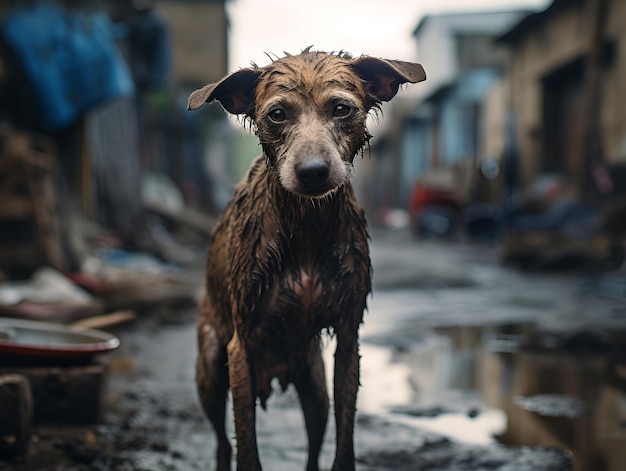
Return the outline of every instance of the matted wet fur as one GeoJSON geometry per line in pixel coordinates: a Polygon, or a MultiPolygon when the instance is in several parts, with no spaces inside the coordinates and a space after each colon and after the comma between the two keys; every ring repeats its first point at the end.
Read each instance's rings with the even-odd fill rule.
{"type": "Polygon", "coordinates": [[[229,113],[245,115],[259,139],[264,153],[254,161],[214,230],[208,254],[206,277],[206,294],[201,305],[198,327],[197,381],[201,402],[218,435],[217,470],[231,470],[231,447],[225,431],[225,415],[228,387],[233,395],[238,470],[260,470],[255,427],[255,404],[258,397],[263,408],[270,394],[272,379],[277,378],[283,390],[291,383],[295,385],[303,410],[309,442],[308,471],[317,470],[329,406],[319,336],[325,329],[337,336],[334,375],[334,406],[336,425],[336,449],[333,470],[347,471],[355,468],[353,438],[356,395],[359,384],[358,331],[371,287],[367,229],[364,213],[356,200],[350,182],[354,158],[368,142],[366,119],[369,111],[394,97],[402,83],[425,80],[423,68],[418,64],[367,57],[354,58],[344,53],[332,54],[307,50],[298,55],[288,55],[265,66],[242,69],[191,94],[189,110],[217,99],[229,113]]]}

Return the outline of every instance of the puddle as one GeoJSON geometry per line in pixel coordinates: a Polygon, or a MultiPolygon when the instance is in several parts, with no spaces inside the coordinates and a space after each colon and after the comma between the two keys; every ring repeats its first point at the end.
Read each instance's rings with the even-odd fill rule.
{"type": "Polygon", "coordinates": [[[362,349],[362,387],[359,398],[359,410],[367,412],[381,413],[465,443],[486,444],[496,441],[507,445],[557,448],[573,452],[575,471],[622,471],[626,462],[626,363],[624,359],[623,334],[613,332],[608,337],[585,332],[568,336],[537,333],[532,325],[520,325],[436,328],[433,335],[395,353],[388,347],[365,344],[362,349]]]}

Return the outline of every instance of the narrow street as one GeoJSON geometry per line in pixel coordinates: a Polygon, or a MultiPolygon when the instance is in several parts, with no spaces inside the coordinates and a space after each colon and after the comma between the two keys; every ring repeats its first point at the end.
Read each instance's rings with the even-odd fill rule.
{"type": "MultiPolygon", "coordinates": [[[[518,447],[540,445],[572,450],[575,469],[618,471],[626,446],[626,372],[623,333],[626,329],[625,270],[596,277],[519,272],[498,264],[495,248],[413,241],[407,234],[384,233],[373,236],[372,251],[375,285],[361,333],[362,375],[356,430],[357,468],[363,471],[401,470],[572,470],[569,455],[551,449],[518,447]],[[498,442],[516,446],[502,447],[498,442]]],[[[5,467],[0,469],[178,470],[213,469],[215,437],[197,402],[194,381],[195,341],[195,311],[170,312],[163,310],[117,330],[123,346],[107,358],[111,366],[106,418],[96,430],[62,441],[57,434],[50,434],[51,452],[65,456],[66,467],[5,467]]],[[[259,448],[264,469],[276,471],[304,469],[307,441],[297,397],[293,389],[271,396],[267,413],[258,408],[259,448]]],[[[322,469],[330,469],[334,451],[334,426],[331,414],[321,461],[322,469]]],[[[330,381],[332,373],[333,342],[329,339],[324,353],[330,381]]],[[[41,448],[46,441],[45,431],[39,438],[41,448]]]]}

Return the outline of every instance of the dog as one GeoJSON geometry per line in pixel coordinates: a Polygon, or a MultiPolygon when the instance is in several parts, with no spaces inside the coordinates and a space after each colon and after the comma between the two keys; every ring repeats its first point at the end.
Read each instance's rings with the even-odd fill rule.
{"type": "Polygon", "coordinates": [[[287,54],[264,67],[246,67],[190,94],[188,108],[193,111],[216,99],[229,114],[244,115],[261,143],[263,154],[254,160],[212,232],[206,264],[206,292],[199,308],[198,333],[197,385],[202,405],[217,434],[217,470],[230,470],[232,449],[225,430],[225,411],[229,387],[233,397],[237,470],[261,470],[256,437],[255,409],[257,397],[264,409],[275,377],[283,390],[293,383],[302,406],[308,437],[308,471],[317,471],[329,407],[320,340],[325,331],[336,336],[334,379],[334,410],[336,429],[335,471],[355,470],[353,436],[356,398],[359,385],[359,356],[358,333],[372,282],[365,213],[356,199],[350,183],[355,155],[362,154],[371,137],[366,128],[367,115],[395,96],[401,84],[425,81],[425,72],[420,64],[363,56],[355,58],[344,52],[328,53],[306,49],[296,56],[287,54]]]}

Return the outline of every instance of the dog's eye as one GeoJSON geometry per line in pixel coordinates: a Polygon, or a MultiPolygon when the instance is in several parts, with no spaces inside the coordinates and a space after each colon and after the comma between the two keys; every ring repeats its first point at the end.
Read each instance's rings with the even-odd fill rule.
{"type": "Polygon", "coordinates": [[[283,123],[287,118],[285,111],[279,108],[277,108],[270,111],[268,116],[271,121],[278,124],[283,123]]]}
{"type": "Polygon", "coordinates": [[[349,115],[352,109],[348,106],[343,104],[339,104],[334,107],[333,112],[333,116],[336,117],[345,117],[349,115]]]}

